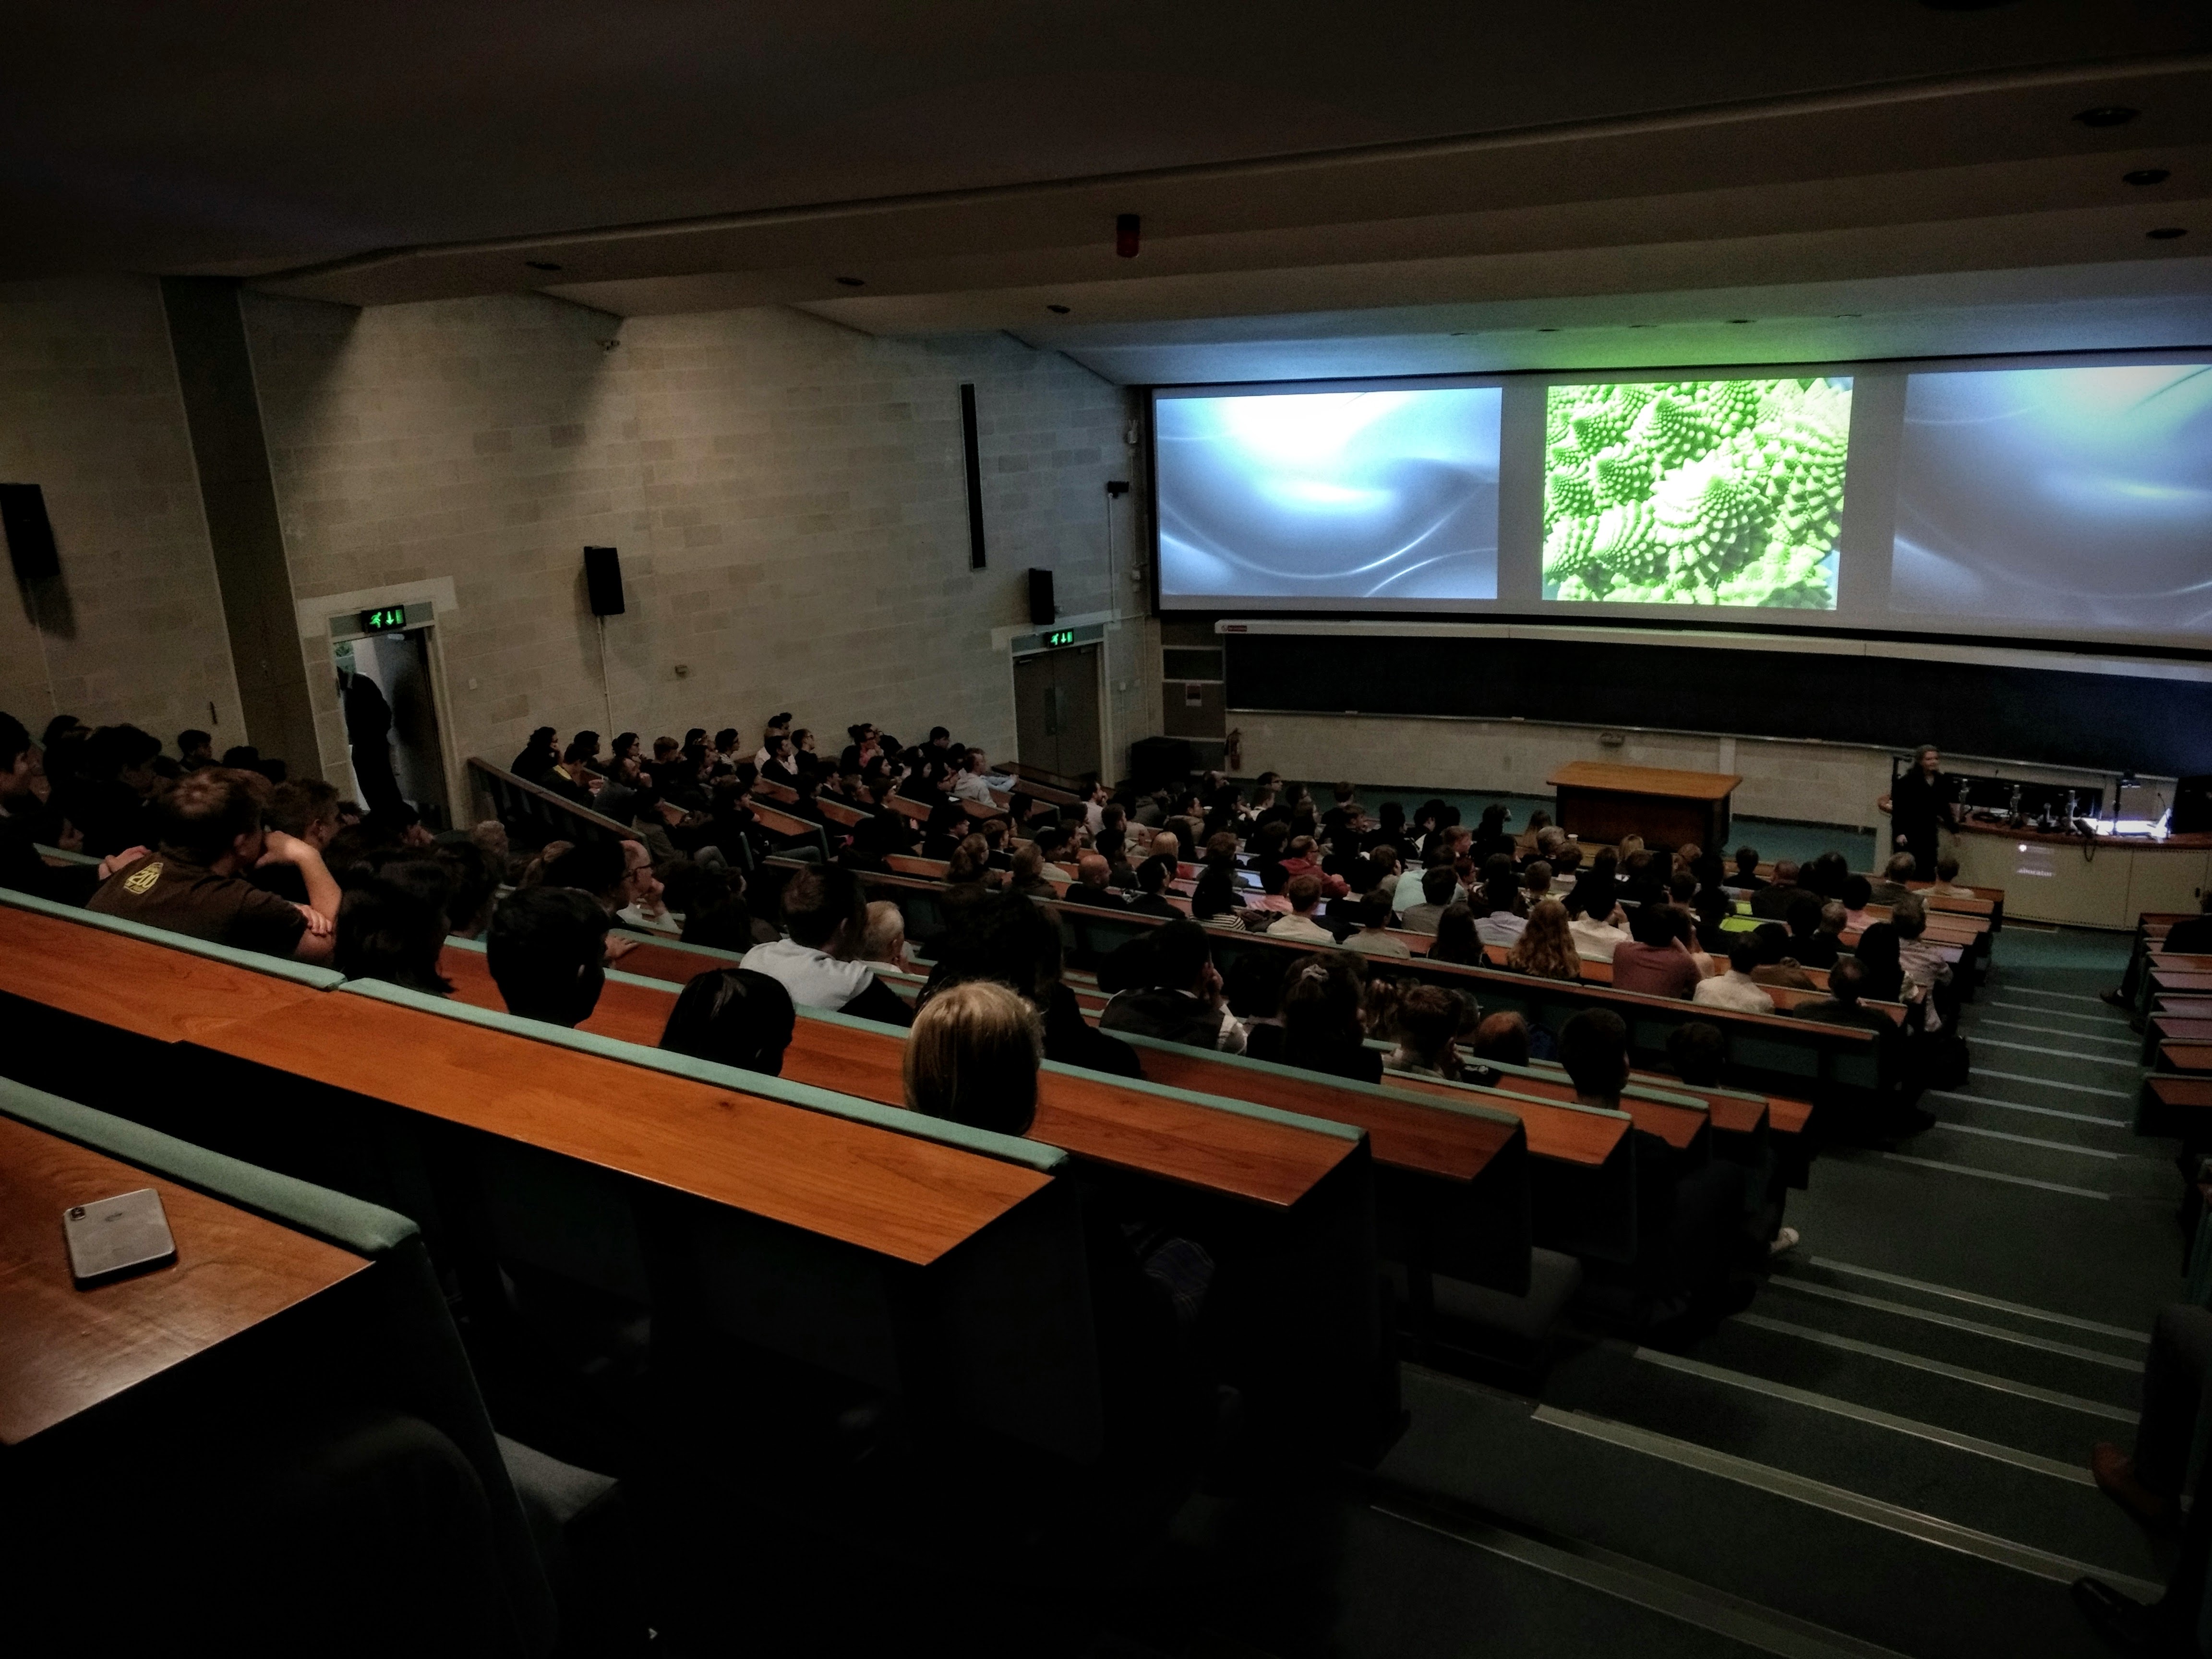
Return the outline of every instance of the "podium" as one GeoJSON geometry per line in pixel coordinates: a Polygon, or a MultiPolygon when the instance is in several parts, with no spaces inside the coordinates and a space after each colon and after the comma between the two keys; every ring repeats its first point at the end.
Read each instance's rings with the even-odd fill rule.
{"type": "Polygon", "coordinates": [[[1577,761],[1564,767],[1546,780],[1557,792],[1557,820],[1560,827],[1581,841],[1615,844],[1630,835],[1640,835],[1648,845],[1672,848],[1692,843],[1708,852],[1720,852],[1730,833],[1730,797],[1741,776],[1577,761]]]}

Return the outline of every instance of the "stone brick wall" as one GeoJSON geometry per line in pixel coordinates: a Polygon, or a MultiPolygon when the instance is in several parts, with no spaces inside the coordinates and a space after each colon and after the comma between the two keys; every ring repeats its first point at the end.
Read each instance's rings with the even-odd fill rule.
{"type": "MultiPolygon", "coordinates": [[[[1004,755],[1014,741],[1011,672],[991,631],[1026,622],[1026,568],[1053,568],[1064,616],[1107,609],[1104,481],[1132,476],[1130,396],[1058,357],[999,337],[884,342],[782,308],[620,319],[544,298],[503,298],[353,311],[247,295],[246,312],[295,595],[301,603],[447,576],[454,581],[455,610],[439,627],[450,728],[459,751],[504,761],[536,725],[678,734],[691,725],[757,730],[768,714],[791,708],[833,748],[848,722],[871,718],[906,738],[940,722],[1004,755]],[[957,395],[963,380],[977,386],[989,566],[970,571],[957,395]],[[599,631],[582,596],[581,547],[619,547],[628,610],[605,624],[607,690],[601,691],[599,631]]],[[[343,777],[342,741],[324,641],[304,634],[327,770],[343,777]]],[[[1157,689],[1133,667],[1111,712],[1117,744],[1157,728],[1157,689]]],[[[1134,551],[1124,510],[1118,564],[1134,551]]]]}
{"type": "Polygon", "coordinates": [[[245,740],[216,574],[158,286],[152,278],[118,278],[0,285],[0,481],[42,484],[59,553],[62,577],[30,593],[11,579],[0,596],[0,707],[38,732],[55,713],[69,712],[94,724],[132,721],[168,742],[186,726],[211,729],[218,749],[245,740]]]}

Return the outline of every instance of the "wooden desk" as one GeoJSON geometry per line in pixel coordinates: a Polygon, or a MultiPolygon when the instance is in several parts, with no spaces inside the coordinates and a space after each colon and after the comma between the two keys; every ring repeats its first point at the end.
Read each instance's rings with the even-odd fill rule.
{"type": "Polygon", "coordinates": [[[310,1004],[326,994],[307,986],[100,928],[23,910],[0,906],[0,993],[160,1042],[196,1040],[231,1024],[310,1004]]]}
{"type": "Polygon", "coordinates": [[[370,1265],[361,1257],[0,1115],[0,1444],[15,1445],[327,1290],[370,1265]],[[151,1186],[160,1194],[178,1250],[174,1264],[81,1291],[73,1283],[63,1231],[63,1212],[70,1206],[151,1186]]]}
{"type": "Polygon", "coordinates": [[[2160,1042],[2157,1048],[2158,1069],[2191,1074],[2212,1074],[2212,1044],[2172,1042],[2160,1042]]]}
{"type": "MultiPolygon", "coordinates": [[[[1277,1208],[1290,1208],[1355,1152],[1357,1142],[1150,1093],[1109,1078],[1048,1071],[1041,1073],[1034,1138],[1096,1163],[1277,1208]]],[[[818,1018],[802,1008],[780,1076],[786,1079],[902,1109],[904,1041],[896,1033],[818,1018]]],[[[584,1031],[656,1048],[678,990],[610,982],[584,1031]]],[[[498,1011],[504,1006],[479,954],[448,949],[441,963],[458,1000],[498,1011]]]]}
{"type": "Polygon", "coordinates": [[[2199,1148],[2204,1144],[2208,1125],[2212,1125],[2212,1078],[2156,1072],[2145,1079],[2136,1126],[2139,1133],[2171,1136],[2199,1148]]]}
{"type": "Polygon", "coordinates": [[[229,1056],[702,1198],[898,1261],[925,1266],[942,1256],[1048,1184],[1047,1175],[842,1119],[342,993],[300,1009],[227,1026],[204,1044],[229,1056]],[[381,1066],[364,1056],[393,1056],[381,1066]]]}
{"type": "Polygon", "coordinates": [[[1691,843],[1717,853],[1727,841],[1730,825],[1729,796],[1742,781],[1741,776],[1576,761],[1562,768],[1546,780],[1557,792],[1557,817],[1560,827],[1586,842],[1618,842],[1629,835],[1640,835],[1649,845],[1670,848],[1691,843]]]}

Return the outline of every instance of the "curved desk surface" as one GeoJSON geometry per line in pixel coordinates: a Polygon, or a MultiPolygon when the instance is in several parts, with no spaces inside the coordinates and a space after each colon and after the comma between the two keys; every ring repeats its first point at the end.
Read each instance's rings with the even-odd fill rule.
{"type": "MultiPolygon", "coordinates": [[[[2160,840],[2041,830],[1971,820],[1943,830],[1941,845],[1960,860],[1962,884],[2004,889],[2006,917],[2130,931],[2144,911],[2196,911],[2198,896],[2212,880],[2212,834],[2176,835],[2160,840]]],[[[1891,844],[1886,824],[1892,799],[1885,793],[1874,802],[1885,822],[1881,841],[1891,844]]]]}

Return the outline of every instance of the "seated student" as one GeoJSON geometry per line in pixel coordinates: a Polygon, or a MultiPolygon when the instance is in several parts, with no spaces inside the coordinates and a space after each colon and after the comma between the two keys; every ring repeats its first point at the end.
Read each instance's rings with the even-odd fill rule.
{"type": "Polygon", "coordinates": [[[608,915],[605,909],[586,893],[563,887],[539,886],[519,890],[497,904],[486,939],[487,964],[510,1014],[567,1027],[574,1027],[592,1014],[604,986],[608,915]]]}
{"type": "Polygon", "coordinates": [[[1762,986],[1807,990],[1817,989],[1815,982],[1789,953],[1790,933],[1781,924],[1763,923],[1749,935],[1753,945],[1756,964],[1751,973],[1753,981],[1762,986]]]}
{"type": "Polygon", "coordinates": [[[1624,854],[1620,866],[1622,886],[1619,897],[1622,902],[1649,908],[1667,904],[1669,896],[1668,883],[1672,874],[1671,860],[1660,857],[1644,849],[1624,854]]]}
{"type": "Polygon", "coordinates": [[[1265,930],[1270,937],[1334,946],[1336,935],[1315,918],[1322,893],[1322,879],[1308,873],[1293,876],[1283,891],[1291,908],[1290,913],[1280,916],[1265,930]]]}
{"type": "Polygon", "coordinates": [[[1006,885],[1009,891],[1028,897],[1051,900],[1058,897],[1058,890],[1045,877],[1045,857],[1035,842],[1017,851],[1012,856],[1006,885]]]}
{"type": "Polygon", "coordinates": [[[1465,902],[1455,902],[1443,908],[1436,921],[1435,939],[1429,948],[1428,959],[1432,962],[1480,966],[1485,960],[1472,908],[1465,902]]]}
{"type": "Polygon", "coordinates": [[[434,995],[446,995],[453,988],[438,969],[447,929],[447,908],[453,886],[445,869],[434,859],[411,857],[388,860],[374,871],[349,873],[336,922],[333,968],[350,978],[379,980],[434,995]]]}
{"type": "Polygon", "coordinates": [[[1951,999],[1934,997],[1939,988],[1949,988],[1954,979],[1952,969],[1936,945],[1926,939],[1926,916],[1923,904],[1917,894],[1909,894],[1895,906],[1891,924],[1898,940],[1899,958],[1904,982],[1930,998],[1924,1030],[1939,1030],[1942,1022],[1938,1003],[1948,1003],[1951,999]]]}
{"type": "Polygon", "coordinates": [[[1879,919],[1868,914],[1867,908],[1872,902],[1872,884],[1863,875],[1851,874],[1845,878],[1840,896],[1846,911],[1846,931],[1861,932],[1879,919]]]}
{"type": "Polygon", "coordinates": [[[1830,969],[1827,996],[1820,1000],[1808,1000],[1787,1011],[1794,1018],[1875,1030],[1887,1036],[1896,1030],[1893,1021],[1882,1012],[1861,1006],[1865,983],[1865,972],[1857,956],[1845,956],[1830,969]]]}
{"type": "Polygon", "coordinates": [[[439,836],[432,855],[447,874],[450,888],[446,907],[446,930],[447,934],[473,940],[488,927],[503,866],[467,832],[447,831],[439,836]]]}
{"type": "Polygon", "coordinates": [[[1751,911],[1754,916],[1765,920],[1784,920],[1790,904],[1804,890],[1799,885],[1800,866],[1792,860],[1778,860],[1774,866],[1774,876],[1771,884],[1752,895],[1751,911]]]}
{"type": "Polygon", "coordinates": [[[1472,1057],[1477,1063],[1488,1062],[1501,1066],[1526,1066],[1530,1064],[1534,1046],[1531,1030],[1525,1018],[1517,1012],[1497,1012],[1480,1019],[1472,1044],[1472,1057]]]}
{"type": "Polygon", "coordinates": [[[1690,899],[1689,908],[1700,948],[1709,952],[1726,953],[1730,931],[1723,925],[1734,913],[1734,901],[1728,890],[1713,882],[1698,887],[1690,899]]]}
{"type": "Polygon", "coordinates": [[[616,842],[597,840],[570,844],[545,863],[543,878],[544,884],[588,893],[615,920],[628,927],[639,925],[626,919],[642,900],[657,897],[660,888],[643,845],[632,840],[616,842]]]}
{"type": "Polygon", "coordinates": [[[1862,995],[1874,1001],[1897,1001],[1904,1000],[1906,981],[1903,967],[1900,936],[1893,922],[1880,922],[1866,927],[1853,951],[1863,975],[1862,995]]]}
{"type": "Polygon", "coordinates": [[[1128,1044],[1096,1029],[1085,1020],[1075,996],[1062,980],[1062,936],[1056,919],[1034,902],[1000,896],[954,917],[947,933],[934,944],[936,960],[917,1006],[924,1006],[946,986],[976,980],[994,980],[1023,996],[1042,1018],[1046,1059],[1129,1078],[1144,1075],[1137,1054],[1128,1044]]]}
{"type": "Polygon", "coordinates": [[[1342,900],[1332,906],[1332,915],[1350,912],[1356,915],[1360,926],[1342,941],[1344,947],[1366,955],[1402,959],[1412,957],[1411,948],[1389,931],[1391,917],[1386,887],[1378,886],[1363,900],[1342,900]]]}
{"type": "Polygon", "coordinates": [[[1279,1054],[1269,1056],[1291,1066],[1370,1083],[1382,1079],[1382,1054],[1364,1046],[1365,1032],[1360,1018],[1361,984],[1352,957],[1316,955],[1291,964],[1285,979],[1281,1005],[1282,1030],[1279,1054]]]}
{"type": "Polygon", "coordinates": [[[1011,988],[987,979],[951,985],[933,996],[917,1014],[903,1052],[903,1091],[908,1109],[934,1117],[1011,1135],[1025,1134],[1034,1120],[1043,1039],[1041,1024],[1033,1007],[1011,988]]]}
{"type": "Polygon", "coordinates": [[[1348,896],[1350,884],[1342,878],[1326,872],[1318,859],[1315,837],[1301,835],[1291,841],[1288,856],[1281,860],[1282,866],[1291,880],[1304,875],[1312,877],[1320,885],[1322,896],[1333,898],[1348,896]]]}
{"type": "Polygon", "coordinates": [[[1505,855],[1494,855],[1486,862],[1482,884],[1472,907],[1477,909],[1477,933],[1485,945],[1510,945],[1517,941],[1526,925],[1526,910],[1514,866],[1505,855]]]}
{"type": "Polygon", "coordinates": [[[1153,932],[1143,942],[1146,984],[1119,991],[1102,1012],[1097,1026],[1101,1031],[1136,1035],[1187,1046],[1240,1054],[1245,1049],[1245,1028],[1226,1005],[1222,978],[1214,966],[1206,931],[1193,921],[1180,919],[1153,932]]]}
{"type": "Polygon", "coordinates": [[[1540,859],[1524,863],[1520,871],[1521,894],[1525,913],[1544,898],[1560,899],[1565,889],[1553,890],[1553,868],[1548,860],[1540,859]]]}
{"type": "Polygon", "coordinates": [[[1126,908],[1123,897],[1109,886],[1111,867],[1108,858],[1097,852],[1088,852],[1078,860],[1076,878],[1062,896],[1066,902],[1116,910],[1126,908]]]}
{"type": "Polygon", "coordinates": [[[1622,886],[1617,877],[1618,856],[1611,848],[1601,848],[1591,859],[1588,869],[1580,873],[1565,902],[1571,916],[1589,916],[1600,921],[1611,921],[1621,909],[1622,886]]]}
{"type": "Polygon", "coordinates": [[[1870,902],[1893,907],[1906,896],[1911,890],[1907,884],[1917,878],[1917,863],[1911,853],[1901,851],[1894,854],[1887,861],[1880,878],[1870,883],[1870,902]]]}
{"type": "Polygon", "coordinates": [[[1436,933],[1444,908],[1462,901],[1455,896],[1460,892],[1456,874],[1449,864],[1434,865],[1423,872],[1419,884],[1422,902],[1408,908],[1401,908],[1401,926],[1406,932],[1436,933]]]}
{"type": "Polygon", "coordinates": [[[193,727],[180,732],[176,740],[179,758],[179,773],[186,773],[215,764],[211,733],[193,727]]]}
{"type": "Polygon", "coordinates": [[[177,781],[158,801],[159,844],[152,854],[116,867],[87,902],[89,909],[222,944],[321,963],[331,960],[340,890],[316,848],[280,831],[264,831],[261,817],[270,786],[260,775],[224,768],[208,768],[177,781]],[[264,862],[289,863],[299,868],[308,899],[298,905],[251,884],[245,874],[264,862]]]}
{"type": "Polygon", "coordinates": [[[131,847],[111,854],[96,869],[82,866],[51,866],[36,850],[41,813],[33,786],[39,757],[26,728],[12,717],[0,713],[0,887],[70,904],[83,904],[112,871],[145,857],[145,847],[131,847]]]}
{"type": "Polygon", "coordinates": [[[868,969],[852,959],[860,950],[866,930],[864,896],[857,878],[843,868],[805,866],[793,872],[785,883],[779,908],[788,938],[752,948],[738,964],[781,981],[796,1004],[903,1026],[912,1019],[906,1005],[868,969]]]}
{"type": "Polygon", "coordinates": [[[1790,906],[1787,918],[1790,936],[1786,952],[1803,968],[1832,968],[1840,953],[1840,939],[1846,916],[1840,901],[1824,903],[1814,895],[1802,892],[1790,906]]]}
{"type": "Polygon", "coordinates": [[[890,901],[872,901],[866,905],[861,945],[856,960],[872,970],[901,973],[913,972],[907,961],[908,945],[903,915],[897,904],[890,901]]]}
{"type": "Polygon", "coordinates": [[[1173,919],[1181,918],[1184,914],[1165,898],[1165,890],[1172,866],[1164,866],[1156,858],[1147,858],[1138,866],[1137,874],[1140,892],[1127,902],[1127,908],[1133,914],[1173,919]]]}
{"type": "Polygon", "coordinates": [[[1668,997],[1691,997],[1703,977],[1696,960],[1677,933],[1677,921],[1687,921],[1665,906],[1648,904],[1638,908],[1632,923],[1632,941],[1616,945],[1613,958],[1614,989],[1668,997]]]}
{"type": "Polygon", "coordinates": [[[1700,1005],[1748,1012],[1771,1013],[1774,1010],[1774,1001],[1750,975],[1758,963],[1757,946],[1751,935],[1739,933],[1732,936],[1728,954],[1729,967],[1723,974],[1702,980],[1692,988],[1692,1000],[1700,1005]]]}
{"type": "Polygon", "coordinates": [[[1570,931],[1578,957],[1611,962],[1619,945],[1632,939],[1626,909],[1615,903],[1608,916],[1601,919],[1592,914],[1571,911],[1570,931]]]}
{"type": "Polygon", "coordinates": [[[1738,848],[1735,855],[1735,870],[1727,877],[1725,884],[1744,893],[1757,893],[1770,884],[1757,874],[1757,866],[1760,860],[1758,851],[1747,844],[1738,848]]]}
{"type": "Polygon", "coordinates": [[[659,1045],[662,1049],[772,1076],[780,1074],[783,1058],[795,1032],[796,1018],[791,996],[781,982],[766,975],[739,968],[711,969],[690,979],[672,1010],[659,1045]]]}
{"type": "Polygon", "coordinates": [[[1974,889],[1958,883],[1960,863],[1956,857],[1947,854],[1938,859],[1936,865],[1935,881],[1928,890],[1935,896],[1965,898],[1977,896],[1974,889]]]}
{"type": "Polygon", "coordinates": [[[1505,965],[1516,971],[1553,980],[1571,981],[1581,978],[1580,959],[1566,910],[1557,900],[1541,899],[1531,909],[1523,929],[1508,953],[1505,965]]]}
{"type": "Polygon", "coordinates": [[[1465,1000],[1441,987],[1417,984],[1398,999],[1392,1022],[1398,1041],[1384,1062],[1389,1070],[1457,1081],[1463,1073],[1456,1040],[1467,1007],[1465,1000]]]}

